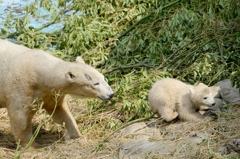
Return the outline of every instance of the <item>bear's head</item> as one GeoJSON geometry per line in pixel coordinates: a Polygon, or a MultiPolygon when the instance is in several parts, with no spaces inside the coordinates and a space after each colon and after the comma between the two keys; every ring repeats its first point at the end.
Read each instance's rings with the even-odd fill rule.
{"type": "Polygon", "coordinates": [[[88,98],[99,98],[102,100],[108,100],[112,98],[114,94],[114,93],[111,88],[105,80],[103,75],[94,68],[86,64],[85,63],[79,56],[76,60],[76,63],[73,63],[69,70],[65,75],[69,84],[67,88],[65,89],[66,93],[72,95],[73,97],[88,98]]]}
{"type": "Polygon", "coordinates": [[[190,89],[191,95],[191,100],[196,108],[201,108],[199,107],[205,106],[210,107],[215,105],[216,103],[214,99],[214,98],[218,93],[218,92],[220,89],[220,87],[215,86],[209,87],[206,85],[202,83],[197,84],[199,85],[193,87],[190,89]]]}

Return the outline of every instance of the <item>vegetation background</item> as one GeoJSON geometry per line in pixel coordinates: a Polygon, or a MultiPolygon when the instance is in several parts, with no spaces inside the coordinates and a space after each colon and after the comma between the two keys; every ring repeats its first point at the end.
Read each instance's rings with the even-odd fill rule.
{"type": "Polygon", "coordinates": [[[213,85],[218,81],[229,78],[240,88],[240,0],[66,0],[37,0],[23,9],[21,16],[17,16],[10,12],[0,31],[0,38],[14,39],[20,44],[24,45],[31,48],[43,49],[67,61],[74,61],[76,56],[81,56],[86,62],[99,70],[103,73],[115,92],[115,96],[111,102],[104,102],[97,100],[87,100],[87,105],[91,113],[96,114],[111,110],[115,112],[115,116],[108,121],[103,127],[109,129],[116,129],[122,125],[136,119],[147,117],[151,115],[147,103],[148,92],[154,82],[164,77],[170,77],[177,78],[187,83],[195,84],[201,81],[209,85],[213,85]],[[31,25],[31,21],[37,19],[48,19],[48,21],[37,27],[31,25]],[[44,29],[57,24],[61,26],[46,32],[44,29]],[[43,10],[47,11],[48,15],[40,15],[43,10]]]}

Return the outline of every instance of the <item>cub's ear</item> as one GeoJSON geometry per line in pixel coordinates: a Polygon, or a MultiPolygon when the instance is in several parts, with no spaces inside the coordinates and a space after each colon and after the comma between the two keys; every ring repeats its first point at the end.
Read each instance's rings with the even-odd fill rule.
{"type": "Polygon", "coordinates": [[[84,60],[79,56],[77,56],[76,61],[76,63],[85,64],[84,60]]]}
{"type": "Polygon", "coordinates": [[[220,92],[221,88],[220,86],[212,86],[210,87],[214,97],[220,97],[219,90],[220,92]]]}
{"type": "Polygon", "coordinates": [[[217,92],[221,90],[221,87],[219,86],[212,86],[210,87],[213,91],[217,91],[217,92]]]}
{"type": "Polygon", "coordinates": [[[206,86],[204,83],[200,83],[196,86],[206,86]]]}
{"type": "Polygon", "coordinates": [[[65,78],[66,77],[68,81],[73,82],[75,77],[75,76],[72,72],[68,72],[65,74],[65,78]]]}
{"type": "Polygon", "coordinates": [[[195,87],[190,87],[190,94],[194,94],[195,91],[195,87]]]}

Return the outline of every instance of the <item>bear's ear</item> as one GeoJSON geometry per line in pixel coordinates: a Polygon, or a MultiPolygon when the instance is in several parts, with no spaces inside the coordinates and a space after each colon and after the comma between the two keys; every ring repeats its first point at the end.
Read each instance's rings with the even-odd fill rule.
{"type": "Polygon", "coordinates": [[[68,72],[65,74],[65,78],[66,77],[68,81],[73,82],[75,77],[75,76],[72,72],[68,72]]]}
{"type": "Polygon", "coordinates": [[[214,97],[218,97],[219,96],[219,92],[221,89],[221,87],[219,86],[212,86],[210,87],[214,97]]]}
{"type": "Polygon", "coordinates": [[[190,94],[194,94],[195,91],[195,87],[190,87],[190,94]]]}
{"type": "Polygon", "coordinates": [[[85,64],[84,60],[79,56],[77,56],[76,61],[76,63],[85,64]]]}
{"type": "Polygon", "coordinates": [[[200,83],[196,86],[206,86],[204,83],[200,83]]]}
{"type": "Polygon", "coordinates": [[[221,87],[219,86],[212,86],[210,87],[213,91],[217,91],[217,92],[221,90],[221,87]]]}

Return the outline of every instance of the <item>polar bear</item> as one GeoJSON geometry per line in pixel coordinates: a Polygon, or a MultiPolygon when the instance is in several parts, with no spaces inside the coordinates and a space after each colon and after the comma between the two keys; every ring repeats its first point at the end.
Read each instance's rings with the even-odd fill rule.
{"type": "Polygon", "coordinates": [[[220,89],[220,87],[214,87],[216,86],[209,87],[202,83],[201,83],[196,86],[189,85],[182,82],[178,80],[170,78],[164,78],[164,79],[157,81],[152,87],[149,92],[148,100],[151,109],[160,116],[166,121],[169,122],[173,120],[178,117],[180,120],[187,121],[201,121],[205,117],[199,113],[198,110],[205,110],[210,107],[215,105],[214,97],[220,89]]]}
{"type": "MultiPolygon", "coordinates": [[[[114,93],[111,88],[105,80],[102,74],[92,67],[84,63],[84,62],[81,58],[77,58],[75,62],[67,62],[53,56],[43,51],[39,50],[30,49],[26,47],[9,42],[5,40],[0,40],[0,100],[0,108],[6,107],[7,109],[10,120],[12,133],[17,141],[19,141],[22,147],[26,146],[32,137],[32,118],[36,111],[33,106],[35,101],[42,100],[43,107],[49,114],[53,114],[52,116],[54,121],[59,124],[63,124],[64,123],[67,130],[67,135],[69,139],[80,137],[80,133],[76,123],[64,99],[66,94],[71,94],[75,96],[90,98],[99,98],[102,100],[109,100],[113,97],[114,93]],[[53,91],[61,93],[61,98],[56,102],[54,96],[53,91]]],[[[36,148],[39,146],[35,141],[31,146],[36,148]]]]}

